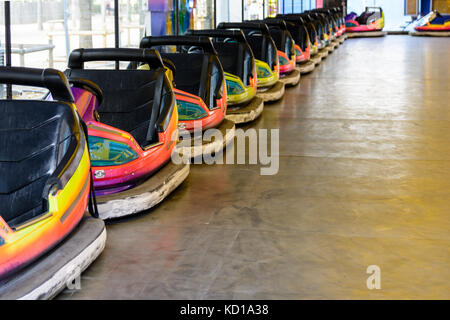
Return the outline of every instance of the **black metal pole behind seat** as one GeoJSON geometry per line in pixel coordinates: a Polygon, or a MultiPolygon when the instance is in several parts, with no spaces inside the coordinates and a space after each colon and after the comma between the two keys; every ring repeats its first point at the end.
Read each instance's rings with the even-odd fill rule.
{"type": "Polygon", "coordinates": [[[214,0],[213,4],[214,8],[213,6],[214,14],[214,23],[213,28],[216,29],[217,25],[217,0],[214,0]]]}
{"type": "Polygon", "coordinates": [[[175,0],[175,35],[179,35],[179,0],[175,0]]]}
{"type": "MultiPolygon", "coordinates": [[[[119,0],[114,0],[114,17],[115,37],[115,48],[119,48],[120,46],[120,40],[119,21],[119,0]]],[[[116,60],[115,65],[116,70],[119,70],[120,64],[120,62],[116,60]]]]}
{"type": "Polygon", "coordinates": [[[266,8],[265,4],[265,0],[263,0],[263,15],[262,16],[264,20],[265,18],[265,6],[266,8]]]}
{"type": "MultiPolygon", "coordinates": [[[[11,26],[10,5],[10,1],[6,1],[5,4],[4,8],[5,20],[5,52],[6,66],[9,67],[11,66],[11,26]]],[[[7,92],[7,99],[12,99],[12,86],[11,84],[7,84],[6,88],[7,92]]]]}

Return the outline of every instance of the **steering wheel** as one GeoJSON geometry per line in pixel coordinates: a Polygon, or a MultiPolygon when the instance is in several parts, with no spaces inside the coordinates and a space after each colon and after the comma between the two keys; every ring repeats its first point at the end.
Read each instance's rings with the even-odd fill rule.
{"type": "Polygon", "coordinates": [[[251,31],[247,34],[250,36],[256,35],[260,35],[261,33],[259,31],[255,30],[251,31]]]}
{"type": "Polygon", "coordinates": [[[236,43],[238,42],[234,39],[230,38],[225,38],[224,41],[224,43],[236,43]]]}
{"type": "Polygon", "coordinates": [[[203,48],[199,46],[191,46],[188,50],[188,54],[192,53],[196,53],[203,52],[203,48]]]}

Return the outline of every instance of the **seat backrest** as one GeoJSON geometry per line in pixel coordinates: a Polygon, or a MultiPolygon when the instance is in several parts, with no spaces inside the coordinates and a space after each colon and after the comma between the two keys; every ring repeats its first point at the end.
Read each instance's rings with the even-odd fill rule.
{"type": "Polygon", "coordinates": [[[306,45],[306,39],[309,39],[313,44],[318,36],[318,32],[316,26],[315,20],[311,14],[305,13],[301,14],[295,14],[279,15],[282,17],[286,18],[287,22],[286,23],[290,32],[292,36],[296,42],[296,44],[300,44],[300,45],[303,50],[307,47],[302,45],[306,45]],[[293,23],[296,25],[296,29],[289,25],[293,23]],[[288,23],[289,20],[292,23],[288,23]]]}
{"type": "Polygon", "coordinates": [[[270,31],[271,35],[275,42],[278,49],[279,50],[285,53],[290,57],[291,53],[292,53],[294,44],[292,40],[291,36],[289,36],[289,32],[275,27],[271,28],[270,27],[270,31]]]}
{"type": "Polygon", "coordinates": [[[158,142],[159,138],[157,133],[160,125],[161,116],[165,117],[170,114],[173,107],[173,91],[165,73],[164,65],[158,52],[149,49],[113,48],[101,48],[97,49],[78,49],[73,51],[69,58],[69,69],[65,70],[69,80],[82,78],[88,80],[96,84],[103,93],[103,100],[97,107],[101,122],[130,133],[143,149],[152,144],[158,142]],[[151,70],[84,69],[84,63],[89,61],[127,61],[139,63],[147,63],[151,70]]]}
{"type": "Polygon", "coordinates": [[[208,37],[186,36],[173,36],[151,37],[152,36],[141,39],[140,48],[149,48],[158,50],[162,58],[170,60],[174,65],[176,69],[174,76],[174,81],[177,89],[199,96],[211,110],[216,107],[216,100],[221,98],[224,78],[223,70],[216,51],[208,37]]]}
{"type": "Polygon", "coordinates": [[[196,95],[203,99],[206,99],[206,83],[201,83],[202,74],[207,73],[208,65],[208,55],[201,53],[161,53],[161,57],[171,60],[177,69],[174,75],[174,79],[177,89],[196,95]]]}
{"type": "Polygon", "coordinates": [[[252,30],[246,29],[248,30],[243,30],[246,36],[247,41],[256,59],[266,62],[272,70],[276,64],[277,56],[277,49],[276,45],[274,41],[270,35],[270,33],[266,35],[261,33],[256,30],[252,30]]]}
{"type": "Polygon", "coordinates": [[[284,48],[283,50],[285,40],[284,37],[284,33],[282,30],[275,28],[270,28],[270,33],[278,49],[279,50],[284,51],[284,48]]]}
{"type": "Polygon", "coordinates": [[[376,16],[376,14],[375,12],[365,11],[358,17],[356,19],[357,22],[362,25],[367,24],[368,21],[371,16],[376,16]]]}
{"type": "Polygon", "coordinates": [[[247,33],[246,37],[247,41],[251,48],[254,54],[255,58],[262,61],[266,61],[267,57],[267,51],[264,44],[264,39],[263,35],[259,34],[255,34],[249,35],[247,33]]]}
{"type": "Polygon", "coordinates": [[[177,89],[199,96],[204,101],[208,108],[212,109],[216,107],[217,92],[219,91],[223,80],[223,71],[217,56],[205,53],[162,53],[161,56],[166,59],[169,59],[175,65],[176,69],[174,77],[174,81],[177,89]]]}
{"type": "Polygon", "coordinates": [[[253,61],[254,57],[248,44],[244,44],[239,42],[224,42],[220,39],[216,40],[218,41],[214,41],[214,46],[218,53],[220,61],[225,72],[227,72],[237,76],[241,79],[244,85],[249,86],[249,77],[252,76],[253,70],[253,61]]]}
{"type": "Polygon", "coordinates": [[[324,38],[324,27],[321,21],[315,17],[311,16],[311,22],[314,26],[316,30],[317,36],[319,40],[323,40],[324,38]]]}
{"type": "Polygon", "coordinates": [[[316,42],[318,36],[316,30],[316,29],[313,23],[309,22],[306,25],[309,36],[311,43],[315,43],[315,40],[316,42]]]}
{"type": "Polygon", "coordinates": [[[219,41],[214,41],[214,46],[218,53],[220,61],[225,72],[230,73],[239,77],[243,80],[244,74],[244,70],[243,66],[244,62],[244,55],[243,48],[236,42],[232,42],[226,43],[219,41]]]}
{"type": "Polygon", "coordinates": [[[444,24],[450,21],[450,15],[445,15],[437,13],[436,17],[432,20],[432,23],[435,24],[444,24]]]}
{"type": "Polygon", "coordinates": [[[253,75],[254,58],[252,50],[248,44],[244,34],[241,30],[206,29],[202,30],[188,30],[186,34],[191,35],[205,36],[210,38],[218,55],[221,64],[225,72],[238,76],[243,81],[244,85],[249,85],[249,77],[253,75]]]}
{"type": "Polygon", "coordinates": [[[12,228],[47,211],[47,201],[43,201],[46,196],[43,192],[48,181],[65,155],[74,136],[75,114],[69,105],[64,103],[48,101],[2,100],[0,104],[0,147],[0,215],[12,228]]]}
{"type": "Polygon", "coordinates": [[[308,34],[306,28],[303,24],[292,22],[288,22],[285,24],[287,24],[289,31],[291,34],[296,44],[300,46],[302,50],[305,50],[307,46],[308,34]]]}
{"type": "Polygon", "coordinates": [[[152,115],[153,111],[159,115],[165,107],[164,103],[167,99],[168,92],[164,88],[164,69],[148,70],[107,70],[85,69],[68,69],[66,73],[69,79],[74,78],[79,78],[86,79],[93,82],[99,86],[103,93],[103,100],[97,108],[101,122],[127,132],[131,134],[140,145],[143,148],[157,141],[158,137],[156,131],[156,126],[151,124],[152,115]]]}
{"type": "Polygon", "coordinates": [[[245,36],[245,38],[252,51],[255,58],[256,59],[263,61],[267,63],[272,70],[276,63],[277,56],[277,52],[276,46],[271,36],[270,37],[270,32],[266,23],[256,22],[247,22],[237,23],[221,23],[218,25],[218,29],[231,30],[241,30],[245,36]]]}

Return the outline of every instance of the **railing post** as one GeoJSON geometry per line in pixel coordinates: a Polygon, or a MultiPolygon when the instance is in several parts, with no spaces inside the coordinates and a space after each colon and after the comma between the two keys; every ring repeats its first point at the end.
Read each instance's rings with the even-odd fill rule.
{"type": "Polygon", "coordinates": [[[24,45],[22,44],[20,44],[19,47],[20,62],[20,66],[23,67],[25,66],[25,58],[24,45]]]}
{"type": "MultiPolygon", "coordinates": [[[[9,67],[11,66],[11,18],[10,1],[5,1],[4,4],[4,10],[5,18],[4,16],[5,28],[5,58],[6,66],[9,67]]],[[[8,83],[6,88],[7,94],[7,99],[12,99],[12,85],[8,83]]]]}
{"type": "Polygon", "coordinates": [[[49,40],[49,64],[50,68],[53,68],[54,66],[54,59],[53,52],[54,54],[53,42],[51,38],[49,40]]]}

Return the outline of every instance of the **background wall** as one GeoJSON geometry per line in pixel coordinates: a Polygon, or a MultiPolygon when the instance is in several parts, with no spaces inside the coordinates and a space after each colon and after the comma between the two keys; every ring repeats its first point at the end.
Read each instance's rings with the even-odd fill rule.
{"type": "Polygon", "coordinates": [[[434,0],[433,9],[437,10],[442,13],[445,13],[450,14],[450,0],[434,0]]]}
{"type": "MultiPolygon", "coordinates": [[[[37,23],[38,17],[38,5],[36,1],[31,2],[29,1],[23,1],[18,0],[14,1],[11,1],[11,15],[13,24],[28,24],[37,23]]],[[[52,20],[63,19],[63,4],[61,0],[42,0],[42,22],[47,22],[45,21],[52,20]]],[[[0,24],[4,24],[4,3],[2,0],[0,3],[0,24]]]]}
{"type": "Polygon", "coordinates": [[[294,0],[296,1],[288,0],[279,0],[279,12],[283,14],[283,8],[285,13],[300,13],[306,10],[308,10],[316,8],[316,0],[294,0]]]}

